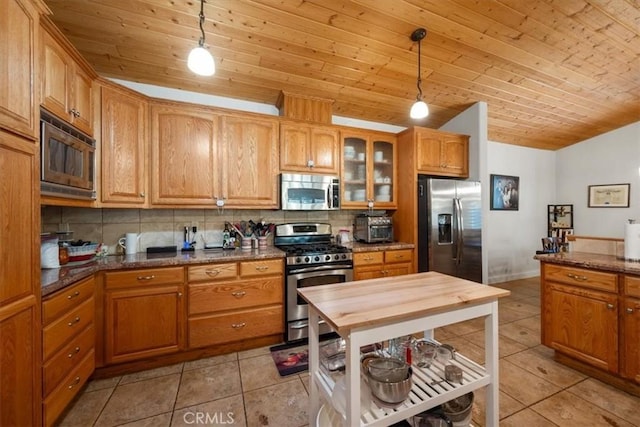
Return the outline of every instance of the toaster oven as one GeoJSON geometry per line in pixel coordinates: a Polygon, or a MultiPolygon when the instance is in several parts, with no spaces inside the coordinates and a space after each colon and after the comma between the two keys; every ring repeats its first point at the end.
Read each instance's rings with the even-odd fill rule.
{"type": "Polygon", "coordinates": [[[354,223],[354,240],[367,243],[388,242],[393,242],[393,227],[392,218],[383,214],[384,215],[375,215],[364,213],[356,216],[354,223]]]}

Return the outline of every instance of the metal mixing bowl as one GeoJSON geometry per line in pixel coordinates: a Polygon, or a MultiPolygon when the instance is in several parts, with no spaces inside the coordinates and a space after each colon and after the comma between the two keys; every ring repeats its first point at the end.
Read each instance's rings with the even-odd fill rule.
{"type": "Polygon", "coordinates": [[[372,377],[370,373],[367,373],[367,380],[372,393],[376,398],[383,402],[391,404],[398,404],[403,402],[408,396],[412,387],[412,371],[409,367],[406,378],[397,382],[380,381],[372,377]]]}
{"type": "Polygon", "coordinates": [[[407,377],[407,373],[410,365],[400,359],[387,357],[382,357],[370,361],[368,364],[368,371],[371,377],[379,381],[390,382],[397,382],[401,381],[407,377]]]}

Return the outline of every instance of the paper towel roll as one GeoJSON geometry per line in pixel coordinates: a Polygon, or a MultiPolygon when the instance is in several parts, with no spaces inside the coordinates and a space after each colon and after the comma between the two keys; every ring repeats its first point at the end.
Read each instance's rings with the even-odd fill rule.
{"type": "Polygon", "coordinates": [[[640,260],[640,223],[636,224],[627,223],[625,226],[625,232],[624,249],[625,259],[630,260],[640,260]]]}

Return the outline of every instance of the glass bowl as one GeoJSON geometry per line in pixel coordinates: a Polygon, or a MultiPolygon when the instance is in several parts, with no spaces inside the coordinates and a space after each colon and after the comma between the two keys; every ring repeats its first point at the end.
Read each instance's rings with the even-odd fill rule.
{"type": "Polygon", "coordinates": [[[407,363],[397,358],[383,357],[371,360],[368,364],[368,370],[371,377],[378,381],[391,383],[394,382],[399,382],[407,378],[409,366],[407,363]]]}

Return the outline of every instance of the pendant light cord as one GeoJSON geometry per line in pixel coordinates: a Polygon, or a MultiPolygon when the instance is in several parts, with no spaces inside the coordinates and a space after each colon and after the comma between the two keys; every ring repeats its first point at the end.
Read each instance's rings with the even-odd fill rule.
{"type": "Polygon", "coordinates": [[[418,99],[422,100],[421,79],[421,40],[418,40],[418,65],[417,82],[417,86],[419,94],[419,98],[418,99]]]}
{"type": "Polygon", "coordinates": [[[204,7],[204,0],[201,0],[201,9],[199,15],[199,26],[201,33],[201,37],[199,41],[199,46],[202,47],[204,46],[205,38],[205,33],[203,28],[204,20],[205,22],[204,7]]]}

